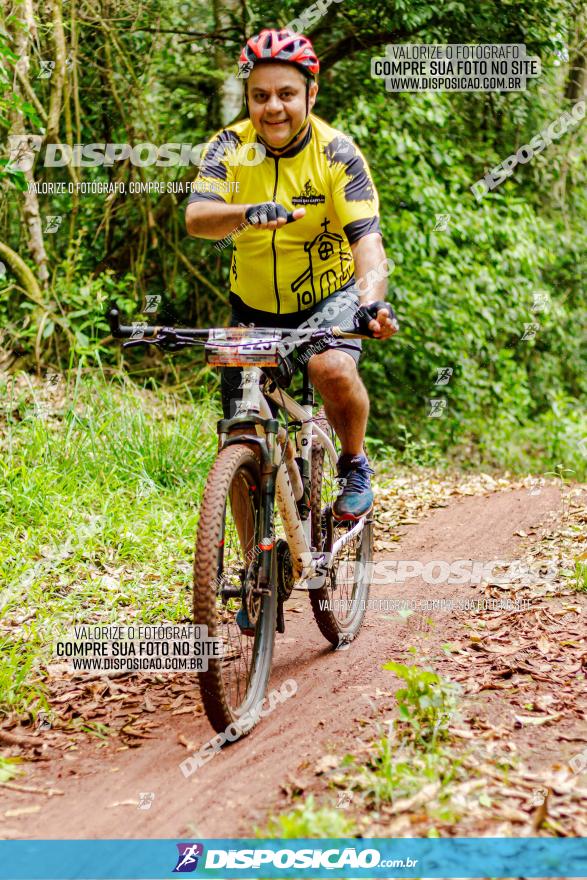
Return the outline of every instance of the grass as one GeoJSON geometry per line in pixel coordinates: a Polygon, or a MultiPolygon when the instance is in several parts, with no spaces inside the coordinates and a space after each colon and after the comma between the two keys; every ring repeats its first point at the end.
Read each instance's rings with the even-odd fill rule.
{"type": "Polygon", "coordinates": [[[343,838],[356,836],[356,828],[353,820],[335,809],[317,806],[311,794],[303,803],[291,810],[270,818],[265,829],[255,829],[256,836],[264,838],[282,838],[286,839],[307,838],[343,838]]]}
{"type": "Polygon", "coordinates": [[[576,561],[575,566],[575,589],[580,592],[587,592],[587,563],[581,559],[576,561]]]}
{"type": "Polygon", "coordinates": [[[55,659],[52,654],[57,633],[76,624],[179,621],[190,617],[191,565],[200,494],[216,450],[214,423],[217,416],[210,398],[184,390],[173,392],[148,391],[122,377],[108,381],[98,373],[84,379],[78,371],[57,389],[19,375],[0,391],[0,398],[9,401],[0,416],[0,715],[11,711],[34,717],[47,706],[43,681],[45,665],[55,659]]]}
{"type": "Polygon", "coordinates": [[[6,758],[0,757],[0,783],[7,782],[17,777],[21,772],[18,766],[20,759],[16,758],[6,758]]]}
{"type": "MultiPolygon", "coordinates": [[[[400,718],[386,734],[377,737],[369,759],[353,784],[363,791],[368,801],[377,809],[381,804],[412,796],[428,784],[438,783],[442,790],[461,774],[459,760],[444,747],[451,739],[449,725],[458,712],[458,686],[429,669],[389,662],[383,668],[392,672],[403,681],[404,686],[394,694],[400,718]]],[[[348,763],[353,765],[354,761],[351,757],[348,763]]]]}
{"type": "Polygon", "coordinates": [[[409,731],[416,744],[428,750],[433,750],[439,741],[449,739],[449,722],[456,712],[459,687],[435,673],[430,669],[390,662],[382,667],[392,672],[404,682],[405,686],[396,692],[395,696],[402,722],[409,731]]]}
{"type": "Polygon", "coordinates": [[[460,765],[457,759],[440,748],[424,752],[412,746],[407,746],[387,735],[382,735],[375,741],[373,751],[367,763],[362,767],[356,767],[354,759],[347,762],[358,771],[353,785],[362,792],[367,802],[377,810],[384,803],[392,803],[397,800],[411,797],[421,790],[427,785],[438,782],[443,789],[460,776],[460,765]]]}

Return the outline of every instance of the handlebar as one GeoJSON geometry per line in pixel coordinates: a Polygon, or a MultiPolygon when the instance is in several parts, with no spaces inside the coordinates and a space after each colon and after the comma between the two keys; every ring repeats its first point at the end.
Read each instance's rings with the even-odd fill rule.
{"type": "MultiPolygon", "coordinates": [[[[194,328],[177,328],[170,326],[150,326],[143,322],[136,322],[132,325],[124,325],[120,323],[120,313],[116,305],[112,305],[109,310],[107,316],[112,336],[117,339],[129,339],[123,346],[127,347],[145,344],[154,344],[163,349],[174,351],[206,342],[210,339],[211,330],[194,328]]],[[[357,333],[355,328],[344,328],[336,326],[326,328],[303,330],[279,328],[255,328],[270,331],[275,335],[282,338],[288,335],[302,341],[311,341],[320,339],[329,333],[339,338],[373,338],[365,333],[357,333]]]]}
{"type": "Polygon", "coordinates": [[[116,339],[138,337],[140,331],[140,337],[149,339],[158,336],[160,333],[173,331],[188,339],[208,339],[210,331],[202,329],[166,327],[164,326],[150,326],[143,322],[136,322],[132,325],[124,325],[120,324],[120,312],[116,306],[112,306],[108,312],[107,317],[112,336],[116,339]]]}

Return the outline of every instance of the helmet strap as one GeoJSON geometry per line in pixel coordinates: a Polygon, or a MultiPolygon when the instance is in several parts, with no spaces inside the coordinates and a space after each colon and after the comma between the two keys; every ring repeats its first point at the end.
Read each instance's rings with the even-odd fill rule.
{"type": "Polygon", "coordinates": [[[307,125],[308,123],[308,119],[307,115],[301,126],[294,135],[286,144],[281,147],[274,147],[267,143],[258,135],[257,136],[260,141],[267,146],[271,153],[278,154],[287,151],[296,140],[307,125]]]}

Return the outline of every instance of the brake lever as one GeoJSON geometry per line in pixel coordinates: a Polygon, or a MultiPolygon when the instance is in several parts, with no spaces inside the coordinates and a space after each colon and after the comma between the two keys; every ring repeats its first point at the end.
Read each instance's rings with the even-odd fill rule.
{"type": "Polygon", "coordinates": [[[177,351],[189,346],[196,344],[196,341],[186,337],[181,338],[173,328],[162,328],[155,337],[151,338],[145,337],[135,338],[123,343],[123,348],[132,347],[143,344],[148,345],[154,345],[164,350],[173,351],[177,351]]]}
{"type": "Polygon", "coordinates": [[[136,346],[141,345],[147,345],[156,344],[155,340],[151,340],[144,338],[136,338],[138,339],[133,339],[122,343],[122,348],[127,348],[136,346]]]}

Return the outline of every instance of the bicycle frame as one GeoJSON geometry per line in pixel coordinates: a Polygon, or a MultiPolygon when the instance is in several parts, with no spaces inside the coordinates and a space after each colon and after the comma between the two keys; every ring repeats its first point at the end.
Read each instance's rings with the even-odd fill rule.
{"type": "MultiPolygon", "coordinates": [[[[263,391],[261,387],[262,371],[258,366],[243,367],[242,376],[243,397],[238,406],[237,415],[229,420],[222,420],[219,424],[220,436],[220,447],[237,442],[251,442],[251,435],[232,435],[228,438],[227,429],[253,421],[261,444],[265,438],[265,456],[277,470],[275,484],[262,487],[262,494],[267,506],[262,513],[264,534],[273,535],[273,494],[282,521],[291,556],[295,581],[307,579],[315,575],[317,566],[324,562],[324,554],[318,556],[312,551],[311,534],[311,515],[301,516],[280,444],[275,442],[276,423],[267,400],[271,400],[302,426],[296,437],[298,454],[310,469],[313,440],[318,440],[335,468],[338,456],[330,437],[313,421],[313,393],[310,386],[305,389],[303,405],[281,390],[263,391]]],[[[362,530],[364,523],[362,519],[342,537],[337,540],[330,551],[331,557],[362,530]]],[[[262,584],[268,584],[270,576],[270,562],[268,558],[266,565],[261,564],[262,584]]],[[[263,554],[266,558],[271,556],[272,545],[263,554]]],[[[298,585],[296,589],[307,590],[311,588],[298,585]]]]}

